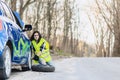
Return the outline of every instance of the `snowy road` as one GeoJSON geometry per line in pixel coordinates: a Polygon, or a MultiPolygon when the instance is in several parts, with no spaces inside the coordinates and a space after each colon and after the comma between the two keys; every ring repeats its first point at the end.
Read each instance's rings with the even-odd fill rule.
{"type": "Polygon", "coordinates": [[[26,72],[12,72],[12,74],[9,80],[120,80],[120,58],[68,58],[70,59],[66,59],[54,61],[56,69],[56,71],[51,73],[39,72],[28,71],[26,72]]]}

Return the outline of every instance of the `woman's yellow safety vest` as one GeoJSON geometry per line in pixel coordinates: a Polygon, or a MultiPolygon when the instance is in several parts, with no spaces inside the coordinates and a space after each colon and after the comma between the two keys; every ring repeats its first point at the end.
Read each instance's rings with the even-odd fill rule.
{"type": "Polygon", "coordinates": [[[47,62],[51,61],[51,58],[49,50],[49,43],[44,39],[42,37],[38,43],[34,40],[32,40],[32,44],[35,50],[35,54],[36,54],[41,51],[42,54],[38,57],[41,58],[45,60],[47,62]]]}

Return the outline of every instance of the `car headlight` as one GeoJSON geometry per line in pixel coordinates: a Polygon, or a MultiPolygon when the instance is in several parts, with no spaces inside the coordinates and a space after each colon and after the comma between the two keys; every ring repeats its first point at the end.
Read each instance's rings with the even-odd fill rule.
{"type": "Polygon", "coordinates": [[[3,28],[2,27],[2,21],[0,19],[0,32],[3,28]]]}

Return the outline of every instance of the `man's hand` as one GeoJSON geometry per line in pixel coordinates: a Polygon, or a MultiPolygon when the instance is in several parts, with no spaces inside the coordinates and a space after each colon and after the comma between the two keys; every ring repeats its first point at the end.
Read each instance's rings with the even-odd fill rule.
{"type": "Polygon", "coordinates": [[[43,53],[39,52],[35,55],[39,56],[43,53]]]}

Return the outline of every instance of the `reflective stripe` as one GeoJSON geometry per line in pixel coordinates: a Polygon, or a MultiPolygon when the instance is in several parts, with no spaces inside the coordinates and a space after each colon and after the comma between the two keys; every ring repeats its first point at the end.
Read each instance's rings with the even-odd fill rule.
{"type": "Polygon", "coordinates": [[[44,44],[43,43],[45,43],[45,49],[42,49],[42,54],[39,57],[45,60],[46,62],[49,62],[51,60],[50,52],[49,52],[49,45],[48,42],[45,40],[42,37],[41,40],[39,41],[39,43],[36,43],[36,41],[34,40],[32,41],[32,43],[35,50],[35,54],[37,54],[38,52],[40,52],[40,49],[41,47],[44,48],[43,46],[44,46],[44,44]],[[43,46],[42,45],[43,45],[43,46]]]}
{"type": "Polygon", "coordinates": [[[46,52],[46,50],[43,54],[42,52],[42,55],[39,57],[42,58],[47,62],[51,61],[51,57],[49,51],[46,52]]]}

